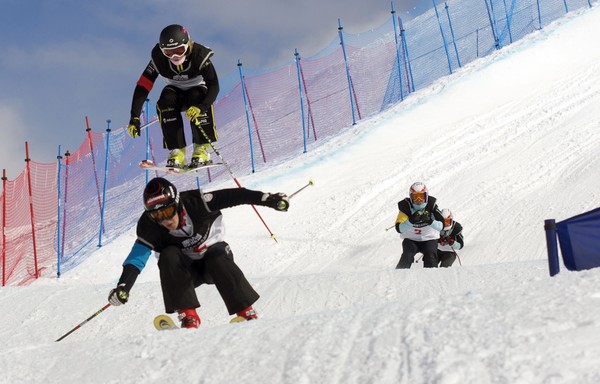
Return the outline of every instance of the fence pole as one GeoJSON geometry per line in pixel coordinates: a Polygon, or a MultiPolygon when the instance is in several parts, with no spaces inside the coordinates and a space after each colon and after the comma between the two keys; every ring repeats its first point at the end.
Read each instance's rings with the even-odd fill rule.
{"type": "Polygon", "coordinates": [[[61,225],[60,227],[61,219],[62,198],[61,179],[61,175],[62,171],[61,162],[62,157],[61,154],[61,145],[58,146],[57,165],[57,238],[56,242],[57,246],[57,278],[60,278],[61,272],[61,260],[62,254],[60,238],[61,240],[61,225]]]}
{"type": "Polygon", "coordinates": [[[484,0],[486,5],[486,8],[488,15],[493,36],[495,43],[495,47],[496,49],[500,49],[500,45],[498,36],[496,31],[496,27],[495,16],[493,10],[493,5],[491,4],[492,0],[490,0],[490,1],[489,5],[487,0],[484,0]]]}
{"type": "Polygon", "coordinates": [[[251,130],[251,124],[249,114],[249,109],[246,94],[244,78],[242,70],[242,65],[241,60],[238,59],[238,63],[237,64],[240,78],[241,82],[241,88],[245,107],[245,111],[247,123],[249,139],[250,151],[251,163],[251,167],[253,174],[255,171],[255,167],[253,150],[253,146],[251,130]]]}
{"type": "Polygon", "coordinates": [[[402,44],[402,48],[403,52],[402,53],[405,63],[405,70],[407,73],[407,86],[409,93],[415,91],[414,81],[411,64],[410,57],[406,40],[406,31],[403,26],[403,23],[401,17],[398,17],[398,19],[402,44]]]}
{"type": "Polygon", "coordinates": [[[400,49],[398,40],[398,36],[396,19],[394,6],[394,2],[392,0],[391,5],[392,10],[391,10],[394,32],[395,43],[396,55],[396,62],[398,70],[398,75],[400,91],[400,96],[402,102],[404,98],[402,76],[400,54],[400,49]]]}
{"type": "Polygon", "coordinates": [[[298,52],[297,47],[294,54],[297,72],[298,84],[301,113],[302,132],[303,136],[303,153],[307,153],[307,131],[305,123],[305,116],[303,96],[303,90],[301,77],[300,72],[300,61],[301,59],[298,52]]]}
{"type": "Polygon", "coordinates": [[[542,28],[541,9],[540,11],[540,0],[538,0],[536,1],[537,5],[538,18],[539,26],[540,31],[542,28]]]}
{"type": "Polygon", "coordinates": [[[553,276],[559,273],[560,269],[559,262],[557,240],[556,241],[557,232],[557,228],[556,223],[554,219],[549,219],[545,221],[544,227],[546,235],[546,239],[550,276],[553,276]]]}
{"type": "Polygon", "coordinates": [[[70,163],[70,152],[67,150],[65,153],[66,160],[65,183],[64,201],[63,218],[63,227],[61,243],[62,243],[61,247],[62,251],[62,257],[64,258],[65,243],[66,233],[67,214],[68,194],[69,189],[68,188],[69,175],[70,163]]]}
{"type": "MultiPolygon", "coordinates": [[[[316,131],[314,122],[314,118],[312,112],[310,99],[309,97],[303,70],[301,61],[298,64],[299,69],[305,96],[306,96],[306,101],[308,113],[308,119],[307,126],[312,126],[314,138],[315,142],[317,139],[316,131]]],[[[307,136],[308,138],[311,130],[307,128],[307,136]]]]}
{"type": "Polygon", "coordinates": [[[6,223],[6,183],[7,185],[6,169],[3,169],[3,174],[2,179],[3,183],[2,204],[3,207],[2,212],[3,213],[2,218],[2,286],[5,286],[6,282],[6,237],[5,233],[6,223]]]}
{"type": "Polygon", "coordinates": [[[110,139],[110,133],[111,131],[110,126],[111,120],[109,119],[107,120],[106,139],[106,154],[105,161],[104,180],[102,200],[102,206],[100,218],[100,223],[99,238],[98,247],[102,247],[102,235],[104,231],[104,216],[106,204],[106,195],[108,174],[108,170],[110,139]]]}
{"type": "Polygon", "coordinates": [[[32,193],[31,173],[30,160],[29,153],[28,142],[25,142],[26,154],[26,165],[28,185],[30,212],[31,226],[32,234],[33,252],[34,260],[35,278],[38,279],[39,275],[37,256],[37,248],[35,232],[35,223],[33,202],[32,193]]]}
{"type": "Polygon", "coordinates": [[[343,35],[343,28],[341,24],[341,21],[338,17],[338,32],[342,49],[345,65],[349,91],[353,125],[356,125],[355,110],[355,101],[353,97],[353,89],[351,77],[348,63],[343,35]]]}
{"type": "Polygon", "coordinates": [[[91,156],[93,168],[94,176],[96,184],[98,201],[99,210],[101,211],[101,200],[99,184],[98,179],[97,170],[94,151],[92,138],[91,133],[91,127],[90,127],[88,118],[87,116],[85,117],[86,123],[86,128],[87,136],[89,144],[89,148],[91,156]]]}
{"type": "Polygon", "coordinates": [[[509,36],[509,41],[511,45],[513,43],[511,27],[511,19],[514,8],[514,0],[512,3],[511,1],[512,7],[510,15],[509,15],[507,7],[506,0],[503,0],[503,3],[505,11],[506,24],[509,36]]]}
{"type": "Polygon", "coordinates": [[[450,55],[448,50],[447,43],[443,29],[439,15],[435,1],[436,0],[432,0],[436,16],[441,34],[445,52],[446,54],[448,66],[450,74],[454,73],[453,72],[450,55]]]}
{"type": "Polygon", "coordinates": [[[451,32],[452,40],[457,60],[460,69],[462,67],[456,43],[455,36],[451,19],[450,17],[447,3],[445,3],[445,8],[449,25],[450,30],[451,32]]]}

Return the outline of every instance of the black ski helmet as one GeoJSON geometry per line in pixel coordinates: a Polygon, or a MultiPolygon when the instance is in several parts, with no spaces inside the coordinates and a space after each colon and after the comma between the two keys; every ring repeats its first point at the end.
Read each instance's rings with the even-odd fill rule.
{"type": "Polygon", "coordinates": [[[183,26],[177,24],[173,24],[166,27],[161,31],[159,41],[159,45],[161,49],[172,48],[187,44],[191,40],[187,31],[183,26]]]}
{"type": "Polygon", "coordinates": [[[175,205],[178,210],[179,206],[179,194],[176,188],[172,183],[165,179],[160,177],[156,177],[149,181],[144,190],[143,195],[143,199],[145,211],[149,213],[159,211],[171,205],[175,205]]]}

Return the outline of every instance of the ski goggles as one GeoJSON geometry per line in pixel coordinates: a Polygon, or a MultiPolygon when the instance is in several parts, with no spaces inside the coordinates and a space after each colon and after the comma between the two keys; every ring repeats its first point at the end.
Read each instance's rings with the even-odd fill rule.
{"type": "Polygon", "coordinates": [[[412,203],[416,205],[419,205],[425,203],[426,199],[426,193],[424,192],[413,192],[411,196],[412,203]]]}
{"type": "Polygon", "coordinates": [[[169,48],[161,48],[161,50],[166,57],[171,58],[184,56],[187,51],[188,44],[184,44],[175,47],[169,48]]]}
{"type": "Polygon", "coordinates": [[[155,211],[148,212],[149,216],[154,220],[158,222],[171,219],[175,216],[177,212],[177,208],[176,204],[171,204],[162,209],[155,211]]]}
{"type": "Polygon", "coordinates": [[[444,219],[444,229],[448,229],[452,226],[453,222],[453,219],[450,217],[448,217],[444,219]]]}

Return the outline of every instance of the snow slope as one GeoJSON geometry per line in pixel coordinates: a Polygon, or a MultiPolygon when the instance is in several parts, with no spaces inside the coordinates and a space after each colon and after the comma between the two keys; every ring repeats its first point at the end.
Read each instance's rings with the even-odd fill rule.
{"type": "Polygon", "coordinates": [[[600,206],[600,47],[589,43],[600,39],[600,8],[596,6],[570,15],[521,41],[473,64],[413,95],[397,107],[359,123],[328,143],[294,160],[259,173],[238,178],[247,188],[292,193],[312,179],[316,183],[293,198],[289,213],[258,208],[279,241],[273,241],[250,207],[237,207],[224,211],[229,240],[237,261],[262,298],[255,305],[261,320],[242,324],[228,324],[229,317],[214,286],[199,287],[201,328],[195,331],[155,332],[152,317],[163,311],[157,268],[153,259],[137,281],[127,306],[111,307],[57,344],[56,340],[105,305],[108,293],[120,275],[121,265],[134,240],[134,229],[101,249],[80,266],[59,279],[45,278],[27,287],[1,287],[0,383],[162,383],[169,381],[196,383],[580,383],[600,383],[600,270],[561,273],[549,278],[543,223],[548,217],[561,220],[600,206]],[[442,208],[451,208],[465,229],[466,248],[459,252],[461,261],[449,269],[425,270],[419,262],[409,270],[393,270],[401,254],[401,239],[393,230],[385,231],[395,221],[398,200],[406,196],[411,182],[424,181],[442,208]]]}

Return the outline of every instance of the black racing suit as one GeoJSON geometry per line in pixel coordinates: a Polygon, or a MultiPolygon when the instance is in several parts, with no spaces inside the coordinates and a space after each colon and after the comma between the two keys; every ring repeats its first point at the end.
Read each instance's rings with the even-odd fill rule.
{"type": "Polygon", "coordinates": [[[243,188],[219,190],[203,194],[198,189],[180,192],[179,229],[171,231],[154,221],[145,213],[139,218],[137,226],[137,239],[129,255],[123,264],[123,271],[118,284],[125,283],[125,289],[129,292],[139,274],[144,267],[152,249],[159,254],[158,264],[165,307],[167,314],[182,309],[200,307],[194,288],[202,284],[214,284],[222,297],[230,315],[252,305],[259,297],[233,259],[233,255],[228,244],[223,239],[224,232],[221,209],[243,204],[266,205],[261,199],[264,193],[243,188]]]}
{"type": "Polygon", "coordinates": [[[138,81],[134,91],[131,112],[131,117],[138,117],[142,111],[143,105],[158,76],[163,77],[167,85],[162,91],[156,106],[163,134],[165,149],[185,148],[186,144],[183,127],[183,119],[181,113],[191,106],[195,106],[201,109],[204,113],[200,119],[198,127],[192,123],[192,132],[193,142],[197,144],[209,143],[200,130],[204,130],[211,142],[217,141],[216,127],[214,121],[214,110],[212,106],[216,99],[219,91],[219,83],[216,71],[210,59],[213,54],[212,50],[198,43],[193,43],[183,64],[175,66],[162,52],[158,44],[152,49],[150,61],[138,81]]]}

